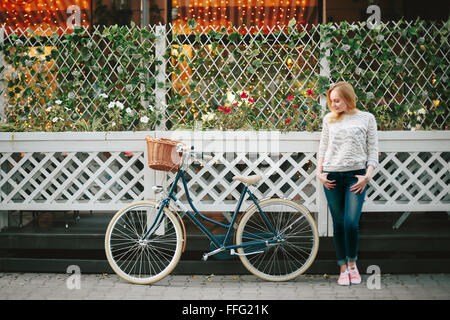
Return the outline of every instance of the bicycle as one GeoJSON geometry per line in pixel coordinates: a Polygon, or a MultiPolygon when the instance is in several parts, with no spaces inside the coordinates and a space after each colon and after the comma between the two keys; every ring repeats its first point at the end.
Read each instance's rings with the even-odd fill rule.
{"type": "Polygon", "coordinates": [[[287,281],[299,276],[307,270],[315,259],[318,250],[319,238],[316,224],[309,210],[302,205],[290,200],[278,198],[259,200],[251,192],[250,187],[262,179],[261,175],[233,177],[233,180],[244,183],[239,199],[229,224],[216,221],[205,216],[197,210],[190,196],[184,172],[192,161],[208,163],[213,157],[194,151],[194,147],[187,147],[177,142],[176,149],[177,154],[182,153],[176,175],[168,194],[164,195],[162,186],[152,187],[159,196],[160,200],[146,200],[132,203],[118,211],[113,217],[108,226],[105,237],[105,248],[107,259],[114,272],[127,281],[138,284],[149,284],[159,281],[172,272],[178,262],[186,244],[186,233],[182,217],[170,202],[175,203],[211,241],[214,250],[203,254],[204,262],[211,256],[225,252],[232,256],[238,256],[245,267],[253,274],[262,279],[270,281],[287,281]],[[225,228],[225,235],[213,235],[197,217],[225,228]],[[181,179],[190,210],[175,195],[176,185],[181,179]],[[242,215],[237,224],[237,217],[246,194],[254,202],[242,215]]]}

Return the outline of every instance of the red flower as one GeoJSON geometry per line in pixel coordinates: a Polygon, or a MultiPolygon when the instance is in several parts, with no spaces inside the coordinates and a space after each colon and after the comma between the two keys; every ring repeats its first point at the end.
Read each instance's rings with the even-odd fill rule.
{"type": "Polygon", "coordinates": [[[286,125],[287,124],[291,121],[291,118],[287,118],[285,121],[286,125]]]}
{"type": "Polygon", "coordinates": [[[298,109],[298,105],[294,105],[292,106],[296,109],[298,109]]]}
{"type": "Polygon", "coordinates": [[[236,102],[231,105],[233,106],[237,106],[238,104],[238,102],[236,102]]]}
{"type": "Polygon", "coordinates": [[[255,102],[252,98],[248,98],[248,100],[250,103],[254,103],[255,102]]]}
{"type": "Polygon", "coordinates": [[[291,95],[289,96],[288,96],[286,100],[290,102],[293,98],[295,96],[291,95]]]}
{"type": "Polygon", "coordinates": [[[240,97],[243,99],[247,98],[248,97],[246,92],[245,91],[241,93],[240,97]]]}
{"type": "Polygon", "coordinates": [[[225,114],[227,114],[229,113],[233,110],[230,108],[226,108],[225,110],[224,108],[225,114]]]}
{"type": "Polygon", "coordinates": [[[224,111],[226,109],[222,106],[220,106],[219,105],[218,110],[220,110],[224,111]]]}
{"type": "Polygon", "coordinates": [[[314,95],[314,92],[310,89],[308,89],[307,92],[308,95],[314,95]]]}

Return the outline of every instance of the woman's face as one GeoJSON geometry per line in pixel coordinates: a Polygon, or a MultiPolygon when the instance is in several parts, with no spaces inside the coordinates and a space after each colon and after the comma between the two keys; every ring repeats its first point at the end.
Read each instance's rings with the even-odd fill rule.
{"type": "Polygon", "coordinates": [[[342,112],[346,113],[348,109],[347,105],[340,95],[339,96],[339,92],[336,90],[332,90],[330,94],[331,106],[334,112],[338,113],[342,113],[342,112]]]}

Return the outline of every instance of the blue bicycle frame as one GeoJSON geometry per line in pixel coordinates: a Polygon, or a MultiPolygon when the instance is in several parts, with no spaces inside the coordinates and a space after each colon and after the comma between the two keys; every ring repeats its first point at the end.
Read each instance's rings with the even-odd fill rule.
{"type": "MultiPolygon", "coordinates": [[[[201,214],[195,207],[190,196],[186,180],[183,169],[180,168],[169,192],[168,197],[162,201],[155,219],[152,225],[145,234],[142,239],[143,240],[147,239],[150,234],[159,227],[163,219],[163,210],[170,200],[174,200],[177,204],[181,204],[175,194],[175,189],[179,180],[181,179],[189,205],[194,213],[189,210],[185,210],[185,212],[188,216],[206,235],[214,244],[218,248],[222,248],[226,250],[239,248],[256,245],[262,245],[266,246],[269,244],[280,243],[280,236],[267,218],[254,195],[252,194],[247,185],[245,185],[241,193],[240,198],[233,215],[230,224],[227,225],[211,219],[201,214]],[[231,231],[236,221],[239,211],[244,199],[246,193],[248,194],[258,209],[269,229],[273,233],[272,238],[268,240],[252,241],[246,242],[239,245],[227,245],[227,241],[231,235],[231,231]],[[222,242],[209,231],[196,217],[198,215],[203,219],[227,229],[226,235],[222,242]]],[[[185,207],[181,205],[183,209],[185,207]]]]}

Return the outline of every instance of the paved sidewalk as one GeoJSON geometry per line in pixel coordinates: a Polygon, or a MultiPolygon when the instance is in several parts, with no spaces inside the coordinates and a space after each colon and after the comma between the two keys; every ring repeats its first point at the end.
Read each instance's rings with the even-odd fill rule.
{"type": "Polygon", "coordinates": [[[373,275],[362,275],[363,280],[361,284],[344,287],[337,285],[337,275],[305,275],[288,282],[271,282],[263,281],[251,275],[229,276],[210,275],[186,276],[176,275],[167,277],[154,285],[134,285],[126,282],[114,274],[72,274],[38,273],[0,273],[0,300],[19,300],[137,300],[145,299],[156,300],[308,300],[330,300],[350,299],[365,300],[380,299],[385,300],[450,299],[450,274],[442,274],[382,275],[377,282],[373,275]]]}

